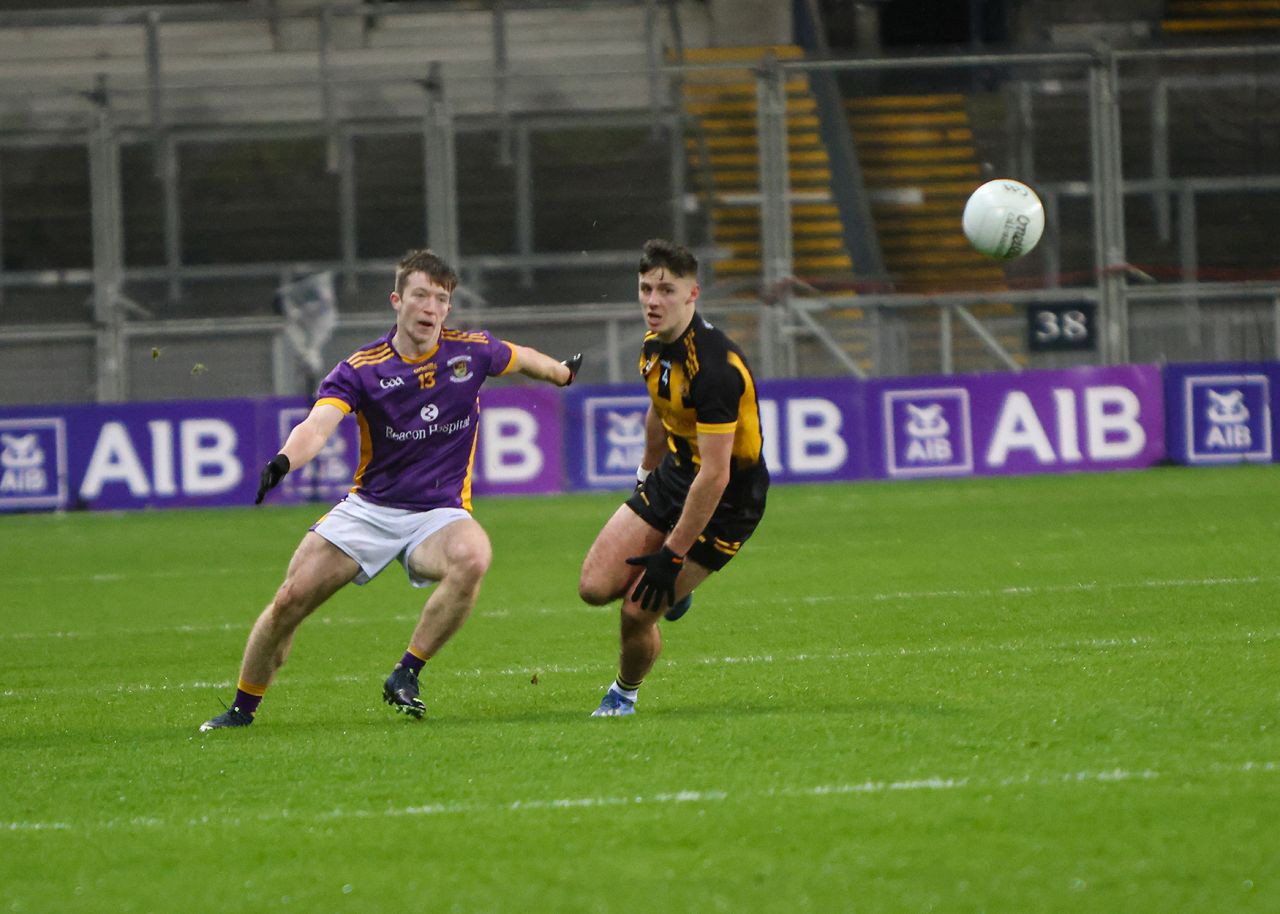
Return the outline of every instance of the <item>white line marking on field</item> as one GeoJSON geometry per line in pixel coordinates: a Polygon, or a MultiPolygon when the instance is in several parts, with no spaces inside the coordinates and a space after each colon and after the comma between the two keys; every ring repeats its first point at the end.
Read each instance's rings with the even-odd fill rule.
{"type": "MultiPolygon", "coordinates": [[[[1049,651],[1109,650],[1119,648],[1186,647],[1206,644],[1243,642],[1247,644],[1280,639],[1280,629],[1264,632],[1249,631],[1213,638],[1199,638],[1192,642],[1146,637],[1139,638],[1081,639],[1067,642],[1035,643],[1024,640],[994,643],[939,644],[921,648],[888,646],[849,650],[732,656],[711,656],[663,659],[664,667],[688,667],[827,662],[889,657],[964,656],[983,653],[1020,653],[1032,648],[1049,651]]],[[[602,664],[585,665],[544,664],[496,669],[471,668],[435,669],[431,675],[472,678],[543,675],[576,675],[593,672],[609,675],[602,664]]],[[[236,681],[227,679],[169,683],[132,683],[102,684],[95,687],[98,692],[124,694],[152,692],[214,690],[230,688],[236,681]]],[[[77,684],[60,687],[42,685],[24,689],[8,688],[0,692],[0,698],[21,698],[36,692],[42,695],[81,690],[82,686],[77,684]]],[[[292,680],[311,684],[373,682],[380,679],[380,672],[367,675],[343,674],[292,680]]]]}
{"type": "MultiPolygon", "coordinates": [[[[782,799],[812,799],[893,793],[1007,789],[1028,786],[1055,787],[1065,785],[1113,784],[1154,781],[1171,775],[1184,776],[1185,772],[1164,773],[1150,769],[1131,770],[1116,768],[1103,770],[1054,773],[991,780],[936,776],[923,778],[798,786],[794,785],[737,793],[714,789],[645,795],[564,797],[477,802],[456,801],[386,809],[339,809],[303,814],[287,809],[262,813],[248,818],[253,822],[363,820],[400,817],[590,809],[627,806],[654,806],[782,799]]],[[[26,821],[0,822],[0,832],[49,831],[100,829],[185,828],[202,825],[239,826],[246,820],[241,817],[213,817],[205,815],[198,818],[167,820],[153,815],[79,823],[26,821]]],[[[1229,776],[1243,774],[1280,772],[1280,761],[1246,762],[1229,765],[1216,764],[1193,774],[1229,776]]]]}

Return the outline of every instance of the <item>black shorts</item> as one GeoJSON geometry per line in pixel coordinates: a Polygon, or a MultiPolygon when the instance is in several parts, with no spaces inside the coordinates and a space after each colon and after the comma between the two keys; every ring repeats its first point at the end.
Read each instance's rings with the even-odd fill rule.
{"type": "MultiPolygon", "coordinates": [[[[763,463],[754,468],[735,474],[722,497],[710,521],[688,553],[688,558],[713,571],[723,568],[755,530],[764,513],[769,477],[763,463]]],[[[645,523],[664,533],[670,532],[679,520],[690,486],[696,473],[692,467],[680,467],[670,454],[652,471],[643,484],[638,486],[626,503],[645,523]]]]}

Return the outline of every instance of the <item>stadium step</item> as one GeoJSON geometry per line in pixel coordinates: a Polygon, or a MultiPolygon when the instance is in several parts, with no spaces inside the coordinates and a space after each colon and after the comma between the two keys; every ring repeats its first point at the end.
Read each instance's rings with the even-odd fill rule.
{"type": "MultiPolygon", "coordinates": [[[[781,60],[803,60],[804,50],[792,44],[766,47],[705,48],[686,51],[686,63],[716,66],[688,71],[684,85],[684,109],[694,127],[685,143],[690,169],[709,214],[713,245],[728,254],[712,265],[717,278],[745,282],[763,275],[761,226],[756,69],[769,52],[781,60]]],[[[853,264],[845,240],[839,210],[832,200],[830,158],[819,132],[818,108],[806,75],[788,75],[784,83],[787,100],[787,141],[794,276],[820,290],[839,306],[852,298],[853,264]]],[[[826,312],[839,318],[831,334],[864,366],[871,364],[863,310],[843,305],[826,312]]],[[[745,324],[729,330],[754,336],[756,327],[745,324]]],[[[744,295],[758,296],[759,286],[744,295]]]]}
{"type": "MultiPolygon", "coordinates": [[[[954,93],[931,94],[875,96],[845,99],[846,111],[862,165],[885,264],[897,291],[917,293],[1004,290],[1009,288],[1003,267],[972,250],[961,232],[961,217],[968,195],[983,180],[965,95],[954,93]]],[[[937,313],[913,310],[905,314],[910,358],[939,364],[937,313]]],[[[990,356],[972,334],[956,333],[953,342],[954,365],[961,371],[989,364],[990,356]]],[[[994,303],[971,309],[976,316],[1005,318],[1014,314],[1010,305],[994,303]]],[[[997,334],[1003,347],[1018,353],[1024,344],[1018,334],[997,334]]]]}

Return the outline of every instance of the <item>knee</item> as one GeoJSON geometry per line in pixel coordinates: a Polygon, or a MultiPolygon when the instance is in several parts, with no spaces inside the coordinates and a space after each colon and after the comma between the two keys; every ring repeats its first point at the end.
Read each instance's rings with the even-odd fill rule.
{"type": "Polygon", "coordinates": [[[476,540],[459,545],[450,551],[448,574],[461,584],[468,586],[478,586],[490,567],[492,556],[491,548],[487,540],[476,540]]]}
{"type": "Polygon", "coordinates": [[[291,579],[286,579],[277,592],[269,608],[269,615],[276,625],[290,628],[297,625],[308,615],[312,608],[310,596],[291,579]]]}
{"type": "Polygon", "coordinates": [[[600,606],[609,604],[619,596],[616,586],[606,578],[596,573],[591,565],[584,564],[579,580],[578,591],[580,599],[589,605],[600,606]]]}
{"type": "Polygon", "coordinates": [[[611,601],[611,597],[603,592],[594,581],[590,580],[584,574],[580,579],[578,587],[579,596],[582,601],[590,605],[597,606],[605,605],[611,601]]]}

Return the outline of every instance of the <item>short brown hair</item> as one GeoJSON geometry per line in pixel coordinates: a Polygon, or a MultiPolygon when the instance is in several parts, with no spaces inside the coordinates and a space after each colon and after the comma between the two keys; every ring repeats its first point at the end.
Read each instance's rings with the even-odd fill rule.
{"type": "Polygon", "coordinates": [[[415,249],[407,252],[397,265],[395,280],[395,292],[402,295],[409,276],[416,272],[422,272],[430,279],[451,293],[459,283],[458,275],[450,265],[430,249],[415,249]]]}
{"type": "Polygon", "coordinates": [[[698,262],[693,253],[683,246],[665,239],[655,238],[647,241],[644,245],[638,271],[642,274],[659,267],[664,268],[679,277],[697,279],[698,262]]]}

